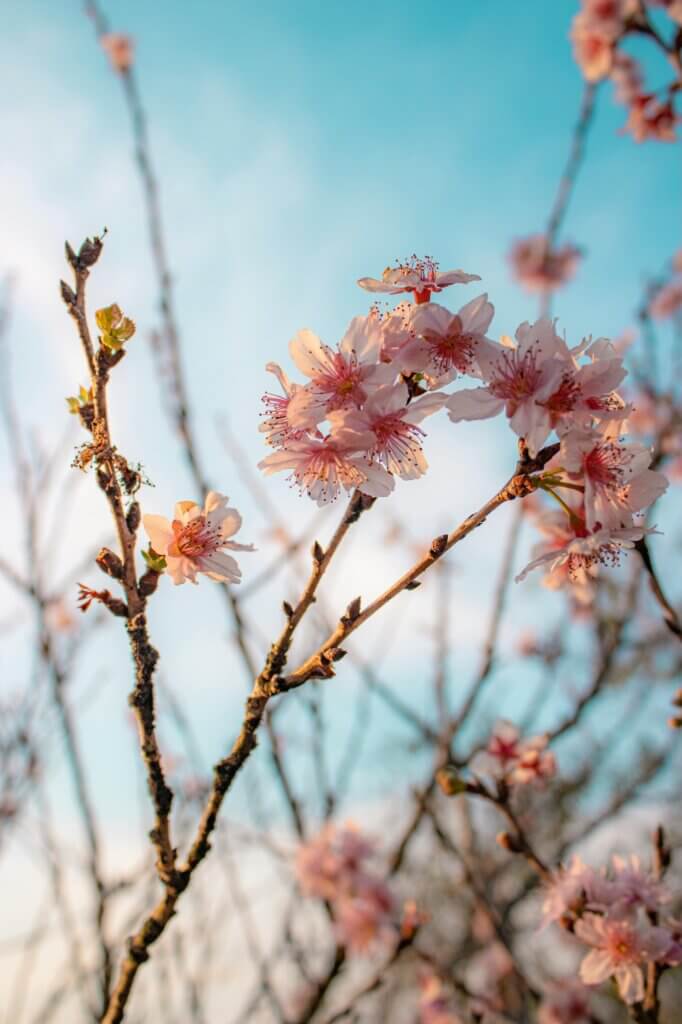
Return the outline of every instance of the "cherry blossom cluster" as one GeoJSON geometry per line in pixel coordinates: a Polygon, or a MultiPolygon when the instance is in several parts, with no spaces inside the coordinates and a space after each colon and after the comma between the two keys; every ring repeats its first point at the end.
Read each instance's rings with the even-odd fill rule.
{"type": "Polygon", "coordinates": [[[543,911],[545,923],[558,922],[589,949],[581,963],[580,976],[585,985],[595,986],[612,978],[617,984],[621,998],[629,1005],[642,1002],[645,995],[645,978],[648,965],[654,963],[662,969],[682,963],[682,926],[664,913],[672,894],[634,855],[628,859],[614,855],[609,869],[594,870],[574,854],[569,864],[555,872],[546,887],[543,911]]]}
{"type": "Polygon", "coordinates": [[[396,901],[389,887],[379,876],[370,863],[375,852],[374,845],[352,825],[338,827],[330,824],[324,827],[318,835],[298,848],[296,859],[296,873],[302,890],[305,894],[331,903],[338,941],[350,952],[363,954],[379,944],[391,941],[398,933],[396,901]]]}
{"type": "Polygon", "coordinates": [[[508,787],[517,787],[531,784],[542,785],[556,774],[556,760],[553,753],[548,748],[548,738],[543,735],[523,739],[517,726],[508,720],[500,719],[495,724],[485,748],[476,755],[472,763],[472,768],[474,772],[489,776],[498,781],[503,781],[508,787]]]}
{"type": "Polygon", "coordinates": [[[372,497],[386,496],[393,490],[396,477],[412,481],[428,470],[422,444],[425,433],[419,424],[445,406],[447,398],[440,389],[463,373],[477,373],[476,350],[493,318],[493,308],[483,293],[454,313],[428,300],[446,286],[480,279],[460,270],[440,272],[434,260],[413,258],[384,273],[382,279],[362,278],[358,283],[369,292],[391,294],[412,293],[414,305],[402,304],[383,315],[375,306],[368,315],[354,318],[340,343],[333,349],[309,330],[302,330],[290,341],[289,352],[298,370],[308,379],[306,384],[291,382],[279,365],[270,362],[267,369],[277,377],[283,393],[264,395],[265,414],[260,428],[275,451],[258,464],[267,474],[288,469],[295,484],[321,505],[335,499],[342,488],[349,491],[355,488],[372,497]]]}
{"type": "Polygon", "coordinates": [[[645,511],[668,486],[664,475],[649,468],[651,455],[646,446],[626,443],[619,437],[630,411],[617,390],[626,375],[621,355],[607,338],[585,339],[572,348],[557,332],[556,323],[546,318],[519,325],[514,339],[503,335],[499,343],[485,336],[495,311],[484,292],[454,313],[431,298],[447,286],[479,279],[460,270],[441,273],[435,260],[413,258],[386,270],[381,279],[363,278],[358,283],[369,292],[390,294],[411,293],[415,301],[381,313],[374,307],[367,316],[355,317],[336,349],[330,348],[309,330],[300,331],[290,343],[291,358],[308,383],[293,383],[276,363],[267,366],[281,384],[282,393],[264,395],[265,412],[260,428],[275,451],[258,464],[268,474],[288,469],[295,484],[321,505],[355,488],[374,498],[389,495],[397,477],[414,480],[426,471],[421,421],[444,407],[453,422],[489,418],[503,412],[532,459],[555,432],[561,452],[532,483],[555,498],[562,512],[540,521],[547,538],[518,580],[535,568],[547,564],[549,586],[572,582],[585,589],[602,565],[618,564],[620,553],[642,539],[648,530],[633,517],[645,511]],[[474,378],[478,386],[445,393],[442,389],[460,377],[474,378]]]}
{"type": "Polygon", "coordinates": [[[674,107],[675,97],[680,87],[679,28],[682,24],[682,2],[678,0],[651,0],[646,4],[633,0],[582,0],[582,9],[574,18],[571,33],[576,60],[588,82],[597,82],[609,77],[614,84],[616,100],[628,107],[629,115],[625,128],[638,143],[647,140],[676,141],[675,127],[680,118],[674,107]],[[677,74],[660,95],[646,90],[641,65],[633,57],[622,50],[620,45],[624,39],[636,34],[645,35],[655,40],[671,60],[677,74]],[[650,16],[650,8],[664,9],[673,24],[669,42],[660,35],[650,16]]]}

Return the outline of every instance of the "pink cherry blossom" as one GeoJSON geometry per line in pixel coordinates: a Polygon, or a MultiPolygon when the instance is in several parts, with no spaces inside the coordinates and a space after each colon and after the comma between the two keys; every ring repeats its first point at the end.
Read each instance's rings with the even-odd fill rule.
{"type": "Polygon", "coordinates": [[[292,481],[321,506],[337,498],[342,488],[348,491],[358,488],[364,493],[374,497],[386,496],[394,487],[394,478],[377,462],[372,462],[367,453],[376,445],[376,436],[370,431],[363,432],[347,430],[340,430],[327,438],[305,437],[287,442],[286,446],[263,459],[258,465],[267,475],[284,470],[291,470],[292,481]]]}
{"type": "Polygon", "coordinates": [[[333,437],[342,431],[346,434],[372,432],[375,438],[374,446],[369,450],[369,456],[374,459],[390,473],[405,479],[417,479],[429,468],[421,444],[424,432],[417,424],[443,407],[447,399],[442,394],[427,394],[408,404],[409,392],[404,381],[394,385],[385,386],[373,393],[364,405],[362,411],[354,410],[336,412],[329,415],[333,437]]]}
{"type": "Polygon", "coordinates": [[[593,1024],[594,1018],[591,1011],[589,995],[589,991],[579,982],[572,979],[567,979],[561,982],[555,982],[544,995],[539,1007],[537,1020],[538,1024],[593,1024]]]}
{"type": "Polygon", "coordinates": [[[593,947],[581,963],[580,976],[586,985],[598,985],[612,977],[616,980],[621,998],[629,1005],[642,1001],[644,997],[644,977],[643,968],[650,962],[664,958],[672,943],[672,936],[666,929],[635,921],[631,918],[603,916],[588,912],[575,923],[574,933],[586,945],[593,947]]]}
{"type": "Polygon", "coordinates": [[[666,319],[675,315],[682,307],[682,278],[675,278],[658,290],[652,299],[649,306],[649,311],[652,316],[658,319],[666,319]]]}
{"type": "Polygon", "coordinates": [[[661,907],[671,899],[671,893],[645,869],[637,856],[631,855],[628,860],[615,854],[612,858],[613,870],[613,887],[611,908],[626,911],[638,906],[650,911],[659,911],[661,907]]]}
{"type": "Polygon", "coordinates": [[[675,126],[680,119],[675,112],[672,98],[658,99],[655,94],[642,93],[632,99],[628,119],[623,129],[624,132],[629,132],[638,143],[650,140],[665,142],[676,142],[676,136],[675,126]]]}
{"type": "Polygon", "coordinates": [[[643,78],[641,68],[638,62],[628,54],[618,51],[614,55],[612,68],[610,76],[615,88],[615,97],[618,102],[630,106],[642,92],[643,84],[643,78]]]}
{"type": "Polygon", "coordinates": [[[511,721],[501,719],[496,722],[486,747],[477,754],[472,765],[474,771],[489,775],[497,779],[504,779],[508,785],[515,786],[533,783],[541,785],[556,773],[556,761],[553,753],[546,749],[548,741],[546,736],[536,736],[522,741],[519,729],[511,721]]]}
{"type": "Polygon", "coordinates": [[[544,925],[580,914],[587,907],[601,907],[610,903],[611,897],[611,886],[603,871],[598,872],[583,862],[579,855],[574,854],[568,866],[562,866],[552,873],[550,881],[545,882],[542,908],[544,925]]]}
{"type": "Polygon", "coordinates": [[[380,361],[382,334],[379,318],[372,314],[366,317],[355,317],[335,352],[325,344],[310,330],[301,330],[290,342],[290,354],[298,369],[311,379],[309,384],[298,388],[290,396],[287,413],[291,427],[295,429],[307,429],[326,419],[329,413],[338,409],[360,407],[372,392],[395,378],[395,368],[380,361]]]}
{"type": "Polygon", "coordinates": [[[357,879],[365,869],[365,862],[374,854],[374,846],[351,822],[340,828],[331,824],[322,829],[319,834],[299,847],[296,857],[296,872],[302,890],[308,895],[332,901],[354,890],[357,879]]]}
{"type": "Polygon", "coordinates": [[[521,746],[518,757],[512,766],[508,778],[508,782],[513,785],[520,785],[533,784],[541,786],[556,774],[556,758],[552,751],[546,749],[548,741],[547,736],[538,736],[525,741],[521,746]]]}
{"type": "Polygon", "coordinates": [[[593,18],[588,11],[582,10],[573,20],[571,32],[575,59],[587,81],[596,82],[608,76],[611,70],[618,31],[613,23],[593,18]]]}
{"type": "Polygon", "coordinates": [[[379,879],[368,877],[359,878],[351,894],[342,896],[334,906],[335,930],[340,943],[352,953],[366,953],[377,945],[395,940],[397,932],[394,916],[395,906],[393,896],[388,886],[379,879]]]}
{"type": "Polygon", "coordinates": [[[501,779],[505,777],[509,769],[518,759],[521,747],[520,731],[516,725],[507,719],[499,719],[494,726],[484,751],[477,755],[474,767],[476,771],[501,779]]]}
{"type": "MultiPolygon", "coordinates": [[[[532,547],[533,560],[542,559],[547,569],[541,584],[551,591],[569,587],[571,596],[581,605],[588,606],[592,602],[594,594],[594,585],[593,578],[598,575],[598,565],[592,566],[579,580],[570,574],[570,564],[568,560],[559,557],[576,537],[575,526],[562,511],[545,510],[533,516],[535,524],[544,538],[532,547]]],[[[576,513],[581,518],[585,517],[581,507],[576,513]]]]}
{"type": "Polygon", "coordinates": [[[166,559],[166,571],[175,585],[189,581],[196,583],[197,573],[202,573],[217,581],[236,583],[241,581],[241,572],[235,559],[226,553],[226,549],[234,551],[255,551],[253,545],[243,545],[229,539],[241,528],[242,519],[236,509],[228,507],[228,498],[220,493],[211,491],[206,497],[203,510],[194,501],[183,501],[176,504],[173,522],[159,515],[144,515],[143,524],[155,552],[166,559]]]}
{"type": "Polygon", "coordinates": [[[419,258],[414,255],[393,267],[387,267],[383,272],[381,280],[368,277],[360,278],[357,283],[364,289],[374,293],[398,294],[405,292],[412,293],[416,303],[429,302],[432,293],[441,291],[448,286],[461,283],[465,284],[480,279],[478,275],[469,274],[461,270],[439,272],[438,263],[429,257],[419,258]]]}
{"type": "Polygon", "coordinates": [[[542,319],[531,325],[525,322],[516,331],[516,344],[509,338],[503,339],[503,345],[488,342],[480,343],[477,352],[477,361],[486,386],[456,392],[448,399],[448,412],[452,422],[488,418],[504,410],[515,433],[526,440],[531,455],[535,455],[547,438],[552,428],[551,415],[546,403],[561,385],[562,377],[571,358],[565,342],[556,334],[553,323],[547,319],[542,319]]]}
{"type": "Polygon", "coordinates": [[[560,458],[569,474],[584,484],[584,501],[586,524],[589,531],[605,528],[631,527],[633,514],[647,508],[666,491],[668,484],[665,474],[648,469],[652,452],[644,445],[637,443],[628,444],[606,439],[594,431],[571,431],[562,438],[560,458]]]}
{"type": "Polygon", "coordinates": [[[571,244],[566,244],[559,248],[548,248],[548,242],[545,234],[534,234],[516,241],[510,250],[509,259],[514,276],[518,282],[530,292],[550,292],[567,283],[574,275],[581,256],[581,250],[571,244]]]}
{"type": "Polygon", "coordinates": [[[554,545],[548,550],[532,560],[516,578],[516,582],[522,582],[530,572],[539,567],[548,565],[553,575],[559,568],[565,571],[568,581],[585,586],[596,574],[600,565],[613,567],[619,564],[622,553],[634,547],[635,542],[644,536],[656,531],[641,526],[620,529],[606,528],[582,535],[573,535],[560,550],[554,545]]]}
{"type": "Polygon", "coordinates": [[[121,33],[106,33],[100,37],[100,43],[102,47],[107,54],[114,70],[122,74],[127,73],[131,67],[133,62],[133,55],[134,43],[131,36],[121,33]]]}
{"type": "Polygon", "coordinates": [[[259,427],[259,431],[266,434],[266,443],[274,447],[282,447],[292,440],[297,440],[305,436],[305,431],[293,429],[289,422],[288,411],[290,400],[300,386],[291,382],[286,374],[279,365],[270,361],[266,366],[266,370],[276,377],[280,384],[283,394],[279,395],[266,392],[262,397],[262,401],[265,407],[264,417],[259,427]]]}
{"type": "Polygon", "coordinates": [[[431,302],[412,307],[408,322],[416,336],[404,345],[395,358],[398,368],[406,373],[421,372],[437,386],[450,382],[459,374],[477,374],[476,354],[479,343],[483,340],[494,315],[494,308],[484,293],[466,304],[455,314],[439,304],[431,302]]]}

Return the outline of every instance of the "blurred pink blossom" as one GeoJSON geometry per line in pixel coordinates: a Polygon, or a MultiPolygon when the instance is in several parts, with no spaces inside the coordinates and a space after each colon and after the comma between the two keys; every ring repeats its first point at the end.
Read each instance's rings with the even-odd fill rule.
{"type": "Polygon", "coordinates": [[[567,283],[574,275],[581,257],[581,250],[570,244],[566,244],[559,248],[549,248],[545,234],[534,234],[514,242],[509,253],[509,259],[514,276],[529,292],[545,292],[552,291],[567,283]]]}

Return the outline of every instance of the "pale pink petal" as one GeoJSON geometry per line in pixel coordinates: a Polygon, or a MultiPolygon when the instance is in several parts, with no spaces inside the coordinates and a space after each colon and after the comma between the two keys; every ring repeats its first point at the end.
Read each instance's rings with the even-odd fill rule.
{"type": "Polygon", "coordinates": [[[494,397],[486,387],[462,390],[450,396],[447,402],[448,416],[454,423],[463,420],[475,420],[489,418],[496,415],[504,409],[505,401],[494,397]]]}
{"type": "Polygon", "coordinates": [[[167,518],[157,515],[145,514],[142,520],[144,528],[149,537],[153,550],[160,554],[165,554],[169,545],[173,539],[173,533],[171,525],[167,518]]]}

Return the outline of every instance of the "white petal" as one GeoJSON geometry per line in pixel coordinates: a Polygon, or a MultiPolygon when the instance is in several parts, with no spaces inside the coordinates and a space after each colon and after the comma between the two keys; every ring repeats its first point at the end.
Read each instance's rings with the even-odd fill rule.
{"type": "Polygon", "coordinates": [[[503,400],[497,398],[490,393],[487,387],[468,389],[457,392],[450,396],[447,402],[448,416],[454,423],[463,420],[475,420],[488,418],[496,415],[503,410],[505,404],[503,400]]]}
{"type": "Polygon", "coordinates": [[[149,537],[153,549],[159,554],[165,554],[169,545],[172,541],[174,536],[170,522],[167,518],[157,515],[152,515],[148,514],[143,516],[142,522],[145,530],[149,537]]]}

